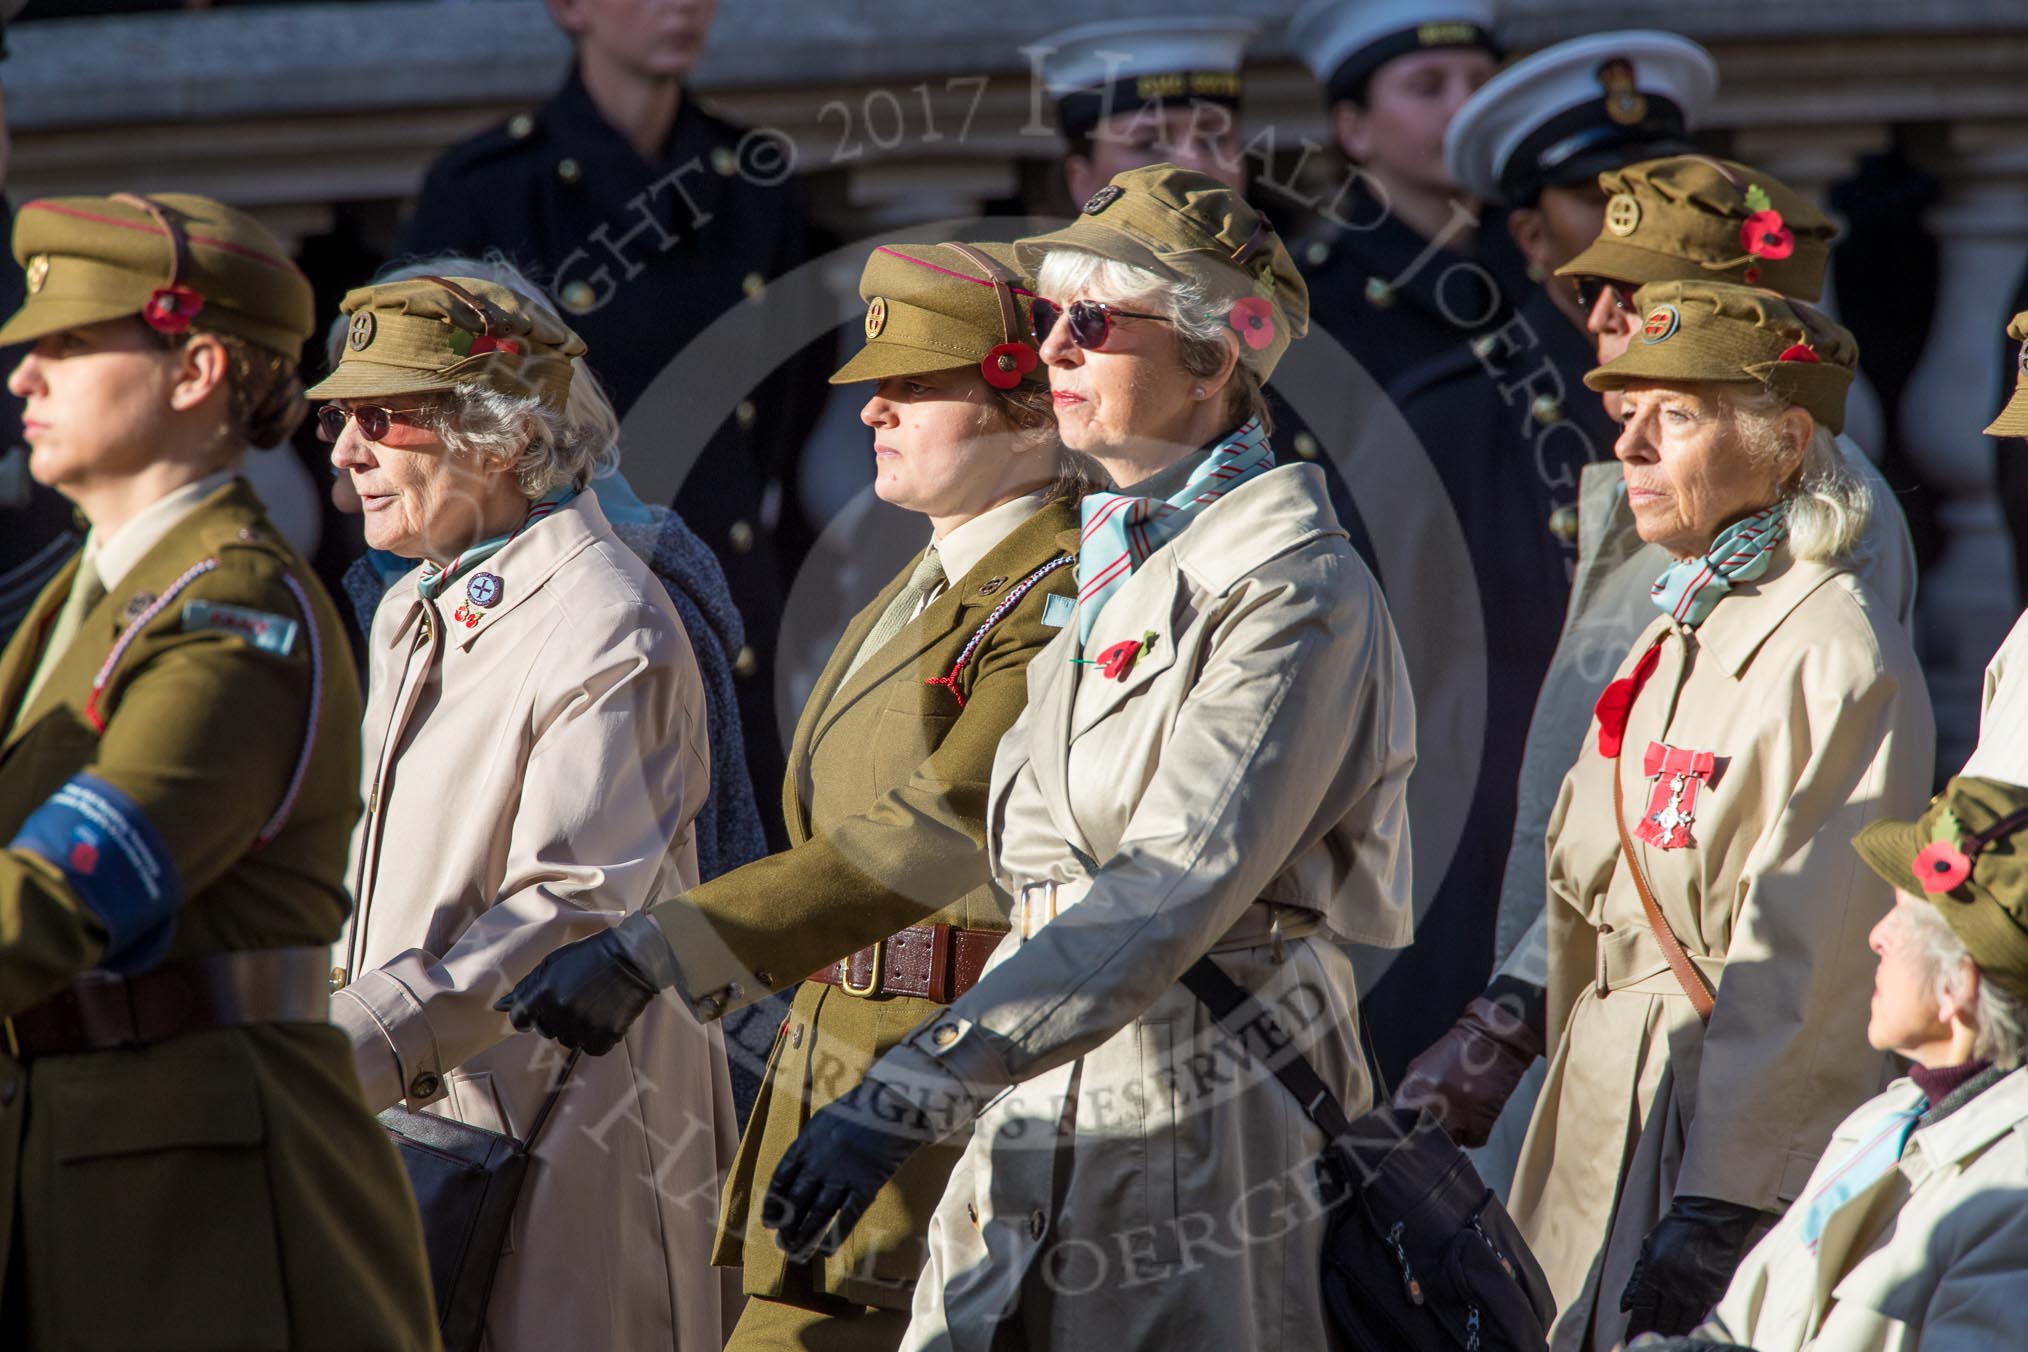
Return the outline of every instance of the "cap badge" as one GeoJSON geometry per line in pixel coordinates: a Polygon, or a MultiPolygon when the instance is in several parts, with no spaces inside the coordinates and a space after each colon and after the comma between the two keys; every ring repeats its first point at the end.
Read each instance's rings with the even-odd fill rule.
{"type": "Polygon", "coordinates": [[[1606,205],[1605,226],[1614,236],[1625,237],[1634,233],[1641,219],[1641,210],[1639,202],[1631,193],[1621,192],[1612,196],[1606,205]]]}
{"type": "Polygon", "coordinates": [[[45,284],[50,265],[48,255],[38,254],[29,260],[25,273],[26,289],[31,294],[38,293],[45,284]]]}
{"type": "Polygon", "coordinates": [[[1081,208],[1082,214],[1091,215],[1098,215],[1126,194],[1124,190],[1116,185],[1108,184],[1096,190],[1081,208]]]}
{"type": "Polygon", "coordinates": [[[377,322],[373,313],[362,308],[353,314],[348,325],[347,344],[350,350],[361,351],[370,345],[375,335],[377,322]]]}
{"type": "Polygon", "coordinates": [[[865,318],[864,329],[866,338],[870,341],[878,338],[884,329],[887,317],[887,307],[884,297],[875,296],[870,300],[865,318]]]}
{"type": "Polygon", "coordinates": [[[1657,306],[1646,316],[1643,326],[1643,343],[1656,344],[1671,338],[1680,328],[1680,312],[1675,305],[1665,303],[1657,306]]]}
{"type": "Polygon", "coordinates": [[[490,608],[498,604],[502,597],[503,587],[501,579],[496,575],[489,572],[482,572],[472,575],[467,586],[467,598],[473,605],[483,608],[490,608]]]}
{"type": "Polygon", "coordinates": [[[1647,100],[1637,86],[1634,64],[1626,58],[1613,58],[1601,64],[1594,74],[1605,92],[1605,111],[1612,121],[1621,125],[1635,125],[1647,116],[1647,100]]]}

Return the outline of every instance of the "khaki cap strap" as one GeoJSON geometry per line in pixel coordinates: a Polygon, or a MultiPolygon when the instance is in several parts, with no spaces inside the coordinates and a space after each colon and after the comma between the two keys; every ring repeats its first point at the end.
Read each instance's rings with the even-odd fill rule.
{"type": "Polygon", "coordinates": [[[1258,214],[1256,227],[1247,240],[1231,253],[1229,260],[1234,266],[1242,267],[1255,256],[1271,247],[1274,230],[1265,214],[1258,214]]]}
{"type": "Polygon", "coordinates": [[[470,307],[479,319],[481,335],[488,338],[495,337],[492,326],[488,307],[468,290],[450,279],[435,275],[428,275],[415,279],[434,283],[470,307]]]}
{"type": "Polygon", "coordinates": [[[1022,341],[1019,322],[1019,312],[1012,291],[1013,278],[1007,270],[983,252],[963,243],[946,242],[943,246],[956,252],[984,272],[993,285],[1000,306],[1005,342],[1014,343],[1022,341]]]}
{"type": "Polygon", "coordinates": [[[172,253],[170,276],[167,285],[172,288],[180,285],[182,276],[189,262],[188,240],[185,232],[168,211],[151,199],[135,194],[122,192],[113,194],[110,200],[142,210],[156,221],[170,241],[172,253]]]}

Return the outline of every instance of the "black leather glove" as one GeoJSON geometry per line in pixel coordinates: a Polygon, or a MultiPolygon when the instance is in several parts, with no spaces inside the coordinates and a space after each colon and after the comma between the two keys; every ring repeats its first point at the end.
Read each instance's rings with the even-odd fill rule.
{"type": "Polygon", "coordinates": [[[1696,1327],[1723,1295],[1746,1249],[1747,1239],[1764,1214],[1753,1207],[1704,1197],[1678,1195],[1664,1216],[1645,1238],[1633,1272],[1620,1302],[1620,1310],[1630,1315],[1627,1338],[1651,1331],[1672,1337],[1686,1334],[1696,1327]]]}
{"type": "Polygon", "coordinates": [[[1481,1147],[1519,1081],[1543,1051],[1545,990],[1516,978],[1501,976],[1469,1004],[1456,1024],[1410,1064],[1392,1099],[1393,1106],[1410,1111],[1429,1108],[1447,1133],[1462,1147],[1481,1147]]]}
{"type": "Polygon", "coordinates": [[[927,1115],[902,1094],[871,1078],[817,1112],[790,1147],[769,1183],[762,1214],[763,1225],[776,1232],[776,1244],[796,1263],[836,1251],[880,1190],[916,1151],[936,1138],[927,1115]]]}
{"type": "Polygon", "coordinates": [[[514,1027],[521,1032],[533,1029],[565,1046],[600,1056],[611,1050],[662,988],[635,961],[615,929],[607,929],[589,938],[563,946],[547,956],[494,1007],[510,1015],[514,1027]]]}

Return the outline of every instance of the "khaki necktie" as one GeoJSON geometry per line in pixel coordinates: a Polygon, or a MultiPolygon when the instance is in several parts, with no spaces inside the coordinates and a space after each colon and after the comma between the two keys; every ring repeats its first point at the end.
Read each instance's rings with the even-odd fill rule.
{"type": "Polygon", "coordinates": [[[937,551],[933,547],[925,553],[902,589],[879,618],[860,646],[841,680],[841,685],[890,640],[918,613],[929,596],[945,583],[946,579],[937,551]]]}
{"type": "Polygon", "coordinates": [[[39,689],[62,657],[91,611],[106,594],[106,588],[101,584],[94,554],[87,554],[81,561],[69,594],[51,627],[36,667],[24,691],[16,716],[30,707],[39,689]]]}

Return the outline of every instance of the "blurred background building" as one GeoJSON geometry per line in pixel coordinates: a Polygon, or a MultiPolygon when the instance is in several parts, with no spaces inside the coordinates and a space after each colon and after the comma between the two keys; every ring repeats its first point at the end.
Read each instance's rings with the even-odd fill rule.
{"type": "MultiPolygon", "coordinates": [[[[1961,764],[1974,728],[1981,669],[2020,607],[2017,554],[2005,506],[2026,517],[2022,486],[1981,429],[1998,407],[2013,363],[2002,333],[2028,258],[2028,11],[2022,0],[1618,0],[1506,0],[1502,34],[1517,53],[1577,34],[1631,26],[1673,29],[1707,45],[1723,72],[1718,102],[1699,140],[1820,196],[1846,228],[1835,258],[1835,307],[1859,336],[1878,408],[1863,439],[1903,498],[1924,562],[1918,639],[1938,706],[1941,765],[1961,764]]],[[[571,52],[543,0],[365,0],[205,5],[107,0],[32,0],[6,35],[12,58],[0,69],[13,141],[7,196],[177,189],[212,195],[253,211],[296,248],[327,309],[390,254],[428,163],[448,145],[542,103],[562,80],[571,52]]],[[[1022,45],[1075,22],[1150,12],[1145,0],[952,5],[945,0],[741,0],[723,5],[689,89],[731,122],[779,131],[794,154],[759,167],[803,179],[817,225],[837,243],[921,222],[1069,208],[1057,167],[1062,148],[1022,45]]],[[[1165,13],[1255,17],[1263,27],[1246,75],[1246,128],[1285,182],[1327,184],[1342,172],[1329,145],[1318,89],[1281,37],[1296,0],[1161,0],[1165,13]]],[[[840,301],[825,323],[855,314],[856,260],[829,279],[840,301]]],[[[786,153],[772,136],[753,153],[786,153]]]]}

